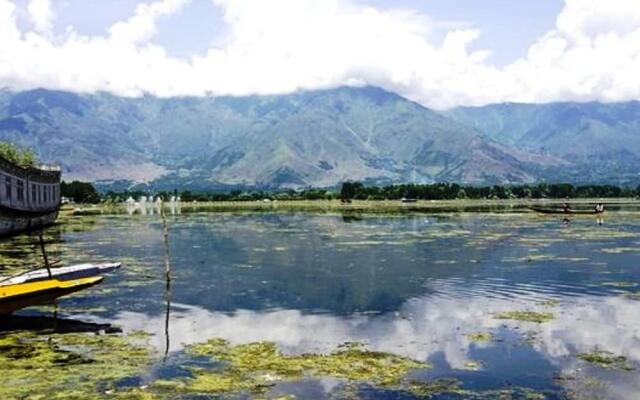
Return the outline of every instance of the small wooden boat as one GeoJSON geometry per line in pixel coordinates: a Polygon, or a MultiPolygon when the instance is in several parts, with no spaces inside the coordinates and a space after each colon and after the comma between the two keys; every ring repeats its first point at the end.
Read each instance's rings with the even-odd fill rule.
{"type": "Polygon", "coordinates": [[[82,264],[64,267],[52,268],[43,268],[4,278],[0,278],[0,315],[7,315],[26,307],[48,303],[58,298],[95,285],[103,281],[102,274],[121,268],[122,263],[103,263],[101,264],[82,264]]]}
{"type": "Polygon", "coordinates": [[[97,276],[120,268],[122,263],[104,263],[100,264],[82,264],[63,267],[51,268],[49,276],[49,271],[45,268],[29,271],[22,274],[9,277],[4,279],[0,278],[0,287],[8,285],[14,285],[23,283],[40,281],[50,279],[67,280],[83,278],[97,276]]]}
{"type": "Polygon", "coordinates": [[[566,210],[562,208],[552,208],[546,207],[530,206],[528,208],[536,212],[544,214],[552,214],[575,215],[597,215],[603,213],[598,212],[594,209],[588,210],[585,209],[579,210],[578,209],[566,210]]]}
{"type": "Polygon", "coordinates": [[[0,315],[8,315],[20,309],[31,306],[50,302],[62,296],[99,284],[103,279],[102,275],[77,279],[69,280],[48,279],[31,282],[0,286],[0,315]]]}

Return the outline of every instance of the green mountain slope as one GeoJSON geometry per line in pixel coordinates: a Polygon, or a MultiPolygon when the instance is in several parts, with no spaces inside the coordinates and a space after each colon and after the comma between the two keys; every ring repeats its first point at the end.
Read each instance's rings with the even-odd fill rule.
{"type": "Polygon", "coordinates": [[[491,139],[516,148],[522,151],[553,156],[564,159],[571,164],[571,168],[563,168],[551,173],[552,178],[586,181],[637,182],[640,171],[640,101],[608,104],[594,103],[555,103],[539,105],[510,103],[491,105],[483,107],[461,107],[443,113],[468,127],[478,130],[491,139]]]}
{"type": "Polygon", "coordinates": [[[123,179],[140,182],[150,182],[163,187],[213,188],[227,185],[273,187],[332,186],[350,178],[375,182],[414,182],[453,181],[472,183],[530,182],[539,178],[544,169],[560,162],[552,157],[528,154],[498,143],[453,120],[394,94],[372,87],[304,92],[279,96],[158,99],[154,97],[122,98],[104,94],[88,95],[42,90],[0,94],[0,138],[36,148],[42,159],[61,162],[66,176],[95,180],[123,179]]]}

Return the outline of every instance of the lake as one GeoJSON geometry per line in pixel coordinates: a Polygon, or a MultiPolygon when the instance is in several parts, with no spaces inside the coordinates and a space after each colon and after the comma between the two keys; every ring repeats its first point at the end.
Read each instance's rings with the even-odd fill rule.
{"type": "MultiPolygon", "coordinates": [[[[172,280],[166,289],[162,221],[158,215],[108,215],[65,217],[61,224],[46,231],[50,256],[68,264],[103,261],[122,261],[125,266],[96,287],[59,300],[58,305],[26,309],[0,323],[6,342],[0,338],[1,393],[19,397],[21,382],[43,391],[68,391],[74,381],[61,370],[74,367],[77,356],[94,369],[101,363],[120,363],[119,359],[94,357],[77,342],[79,332],[100,330],[99,338],[128,338],[148,350],[148,360],[119,374],[110,373],[92,385],[97,396],[132,398],[314,398],[455,399],[467,398],[544,399],[640,399],[640,221],[636,213],[610,212],[600,221],[591,215],[563,222],[561,217],[507,211],[487,213],[419,213],[385,214],[277,212],[266,213],[194,212],[167,216],[172,280]],[[34,357],[52,334],[65,362],[34,357]],[[40,376],[31,371],[40,360],[61,369],[58,383],[49,381],[45,370],[40,376]],[[72,345],[65,342],[65,333],[76,340],[72,345]]],[[[12,272],[25,262],[37,262],[39,255],[31,237],[23,236],[3,241],[0,252],[5,264],[0,274],[12,272]]]]}

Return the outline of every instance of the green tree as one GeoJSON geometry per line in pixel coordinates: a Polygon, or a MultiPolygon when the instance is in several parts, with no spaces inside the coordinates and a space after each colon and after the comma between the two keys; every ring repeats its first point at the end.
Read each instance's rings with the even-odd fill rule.
{"type": "Polygon", "coordinates": [[[341,199],[346,200],[353,199],[358,193],[360,190],[364,189],[364,185],[360,182],[343,182],[340,194],[341,199]]]}
{"type": "Polygon", "coordinates": [[[14,144],[7,142],[0,142],[0,157],[4,158],[8,161],[14,164],[18,165],[22,167],[33,167],[37,162],[37,158],[34,152],[29,149],[25,149],[18,146],[14,144]]]}
{"type": "Polygon", "coordinates": [[[95,204],[100,202],[100,196],[95,188],[91,183],[76,181],[72,181],[71,183],[61,182],[61,195],[70,199],[77,203],[82,203],[95,204]]]}

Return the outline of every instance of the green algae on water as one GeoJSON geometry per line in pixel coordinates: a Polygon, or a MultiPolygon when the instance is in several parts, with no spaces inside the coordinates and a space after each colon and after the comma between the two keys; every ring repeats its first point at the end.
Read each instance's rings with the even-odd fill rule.
{"type": "Polygon", "coordinates": [[[476,342],[489,342],[493,341],[494,338],[492,334],[487,332],[477,332],[466,335],[466,337],[469,341],[476,342]]]}
{"type": "Polygon", "coordinates": [[[483,363],[479,361],[473,360],[469,360],[465,362],[463,367],[462,368],[463,370],[472,371],[480,371],[483,367],[483,363]]]}
{"type": "Polygon", "coordinates": [[[607,248],[601,249],[602,252],[610,254],[617,254],[631,252],[640,252],[640,247],[616,247],[614,248],[607,248]]]}
{"type": "Polygon", "coordinates": [[[450,378],[443,378],[432,381],[423,381],[413,380],[409,382],[406,388],[406,391],[416,396],[423,398],[428,398],[439,394],[450,393],[462,393],[460,386],[461,382],[459,380],[450,378]]]}
{"type": "Polygon", "coordinates": [[[638,284],[634,282],[620,281],[616,282],[606,282],[602,283],[602,286],[606,286],[618,288],[629,288],[636,287],[638,284]]]}
{"type": "Polygon", "coordinates": [[[607,369],[630,371],[635,370],[635,367],[628,361],[626,357],[620,355],[616,355],[608,351],[597,350],[587,353],[582,353],[577,356],[579,359],[598,366],[607,369]]]}
{"type": "Polygon", "coordinates": [[[273,342],[261,342],[238,345],[233,345],[222,339],[212,339],[207,342],[190,346],[186,350],[188,355],[208,357],[224,364],[219,368],[212,369],[192,368],[193,377],[180,380],[159,382],[155,384],[165,388],[170,387],[174,390],[199,393],[225,393],[246,391],[256,393],[261,393],[278,382],[296,380],[307,377],[331,377],[353,382],[364,382],[387,388],[400,388],[404,378],[411,370],[429,368],[428,364],[407,358],[385,353],[366,350],[362,345],[350,343],[340,347],[334,352],[329,354],[305,354],[292,356],[284,355],[273,342]]]}
{"type": "Polygon", "coordinates": [[[539,323],[543,323],[548,322],[556,318],[552,313],[544,313],[529,311],[510,311],[499,313],[494,315],[494,318],[498,319],[513,320],[528,322],[539,323]]]}
{"type": "Polygon", "coordinates": [[[116,382],[122,379],[139,375],[150,363],[150,352],[145,346],[132,344],[126,336],[86,334],[82,333],[43,335],[23,331],[0,336],[0,398],[5,399],[41,398],[54,399],[87,399],[100,398],[101,393],[117,391],[116,382]]]}
{"type": "Polygon", "coordinates": [[[558,300],[556,299],[550,299],[542,301],[539,304],[540,306],[552,308],[550,307],[556,307],[560,305],[562,303],[558,300]]]}
{"type": "Polygon", "coordinates": [[[631,300],[635,300],[640,301],[640,292],[632,292],[628,293],[623,293],[621,296],[624,298],[631,300]]]}

